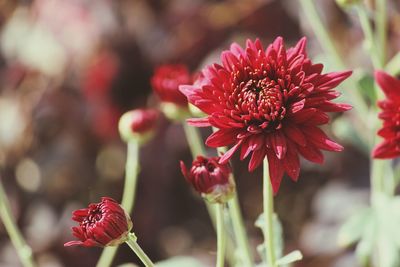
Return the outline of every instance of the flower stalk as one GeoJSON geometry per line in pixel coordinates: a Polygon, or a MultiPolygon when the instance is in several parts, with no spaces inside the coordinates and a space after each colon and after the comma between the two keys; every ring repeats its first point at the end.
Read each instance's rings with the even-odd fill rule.
{"type": "Polygon", "coordinates": [[[125,241],[132,250],[139,258],[146,267],[154,267],[155,265],[145,253],[142,249],[137,242],[137,238],[134,233],[130,233],[128,236],[127,240],[125,241]]]}
{"type": "MultiPolygon", "coordinates": [[[[241,263],[246,267],[251,267],[254,265],[250,250],[248,243],[248,240],[241,213],[237,193],[235,193],[232,199],[229,199],[227,203],[228,207],[228,210],[238,248],[237,249],[239,256],[240,254],[241,263]]],[[[207,155],[199,130],[195,127],[190,126],[185,123],[182,123],[185,133],[193,158],[197,158],[197,155],[207,155]]],[[[217,219],[211,205],[206,201],[205,202],[206,206],[210,216],[213,224],[216,229],[217,227],[217,219]]],[[[230,252],[232,248],[229,240],[226,250],[228,257],[229,262],[236,262],[231,256],[230,252]]],[[[226,152],[226,148],[218,148],[218,152],[226,152]]],[[[234,183],[234,177],[232,173],[230,178],[234,183]]]]}
{"type": "Polygon", "coordinates": [[[265,235],[265,239],[264,243],[266,251],[266,255],[268,267],[277,267],[276,261],[274,241],[273,221],[274,209],[274,203],[272,187],[270,179],[268,161],[266,157],[263,162],[263,204],[265,220],[265,225],[266,229],[264,231],[265,235]]]}
{"type": "MultiPolygon", "coordinates": [[[[139,143],[134,141],[130,141],[127,145],[127,155],[126,168],[124,189],[121,204],[124,208],[129,215],[133,208],[135,199],[137,183],[137,176],[139,172],[139,143]]],[[[105,247],[102,253],[96,266],[97,267],[107,267],[111,266],[111,264],[117,252],[118,246],[105,247]]]]}
{"type": "MultiPolygon", "coordinates": [[[[337,68],[341,69],[345,68],[345,64],[336,48],[334,43],[331,37],[326,28],[322,22],[321,18],[318,13],[313,0],[301,0],[300,2],[302,6],[303,11],[307,18],[321,46],[325,49],[325,53],[331,57],[335,64],[337,68]]],[[[351,88],[356,88],[359,90],[349,90],[348,93],[351,98],[353,103],[357,108],[358,112],[357,116],[357,120],[363,123],[363,128],[356,128],[360,136],[368,142],[368,136],[365,135],[365,128],[369,130],[368,123],[362,115],[364,114],[368,114],[368,107],[362,97],[358,92],[360,91],[359,85],[354,81],[351,77],[347,82],[351,88]]]]}
{"type": "Polygon", "coordinates": [[[364,34],[364,37],[367,48],[368,51],[371,56],[371,60],[375,69],[382,68],[382,63],[380,59],[373,32],[368,16],[366,10],[364,6],[359,6],[359,5],[356,7],[360,22],[360,24],[364,34]]]}
{"type": "MultiPolygon", "coordinates": [[[[244,224],[239,202],[238,194],[235,194],[232,199],[227,202],[229,215],[232,223],[233,230],[237,244],[238,248],[238,253],[242,264],[247,267],[253,266],[253,258],[249,246],[249,242],[244,224]]],[[[226,147],[219,147],[218,150],[219,153],[226,153],[226,147]]],[[[235,181],[234,175],[232,172],[232,180],[235,181]]]]}
{"type": "Polygon", "coordinates": [[[190,126],[186,123],[182,123],[186,138],[187,141],[193,158],[195,158],[199,155],[205,155],[207,154],[204,146],[203,143],[201,135],[199,131],[196,127],[190,126]]]}
{"type": "Polygon", "coordinates": [[[247,267],[253,266],[253,259],[252,255],[250,251],[249,243],[246,231],[243,220],[242,214],[240,210],[239,199],[236,193],[233,198],[228,201],[228,209],[233,228],[234,233],[235,237],[238,247],[238,252],[240,256],[241,262],[247,267]]]}
{"type": "Polygon", "coordinates": [[[137,178],[139,171],[139,145],[136,141],[132,141],[127,144],[127,152],[126,171],[126,175],[122,200],[121,204],[128,214],[131,213],[134,205],[136,192],[137,182],[137,178]]]}
{"type": "Polygon", "coordinates": [[[379,48],[380,64],[382,66],[384,66],[386,62],[386,58],[387,34],[387,1],[385,0],[377,0],[376,3],[376,12],[375,16],[377,32],[377,41],[379,48]]]}
{"type": "Polygon", "coordinates": [[[31,248],[27,244],[23,236],[17,226],[12,214],[9,202],[2,184],[0,180],[0,218],[3,223],[12,243],[15,248],[19,258],[21,262],[24,267],[38,267],[34,261],[31,248]]]}
{"type": "Polygon", "coordinates": [[[224,204],[218,203],[216,204],[215,205],[216,216],[217,232],[217,254],[216,267],[224,267],[225,258],[226,240],[226,235],[224,219],[224,204]]]}

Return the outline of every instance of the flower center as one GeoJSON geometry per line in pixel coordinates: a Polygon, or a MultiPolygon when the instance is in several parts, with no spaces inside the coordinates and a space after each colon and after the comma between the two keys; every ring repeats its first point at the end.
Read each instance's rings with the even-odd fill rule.
{"type": "Polygon", "coordinates": [[[268,131],[276,129],[280,127],[280,122],[284,117],[286,113],[286,110],[284,106],[285,99],[284,95],[284,91],[280,85],[275,81],[267,77],[262,79],[251,79],[246,82],[242,82],[239,87],[240,91],[238,95],[241,111],[244,112],[243,118],[249,126],[256,126],[268,131]]]}
{"type": "Polygon", "coordinates": [[[100,207],[98,206],[91,208],[90,209],[88,216],[82,221],[81,225],[86,228],[91,226],[102,219],[103,215],[103,213],[100,207]]]}

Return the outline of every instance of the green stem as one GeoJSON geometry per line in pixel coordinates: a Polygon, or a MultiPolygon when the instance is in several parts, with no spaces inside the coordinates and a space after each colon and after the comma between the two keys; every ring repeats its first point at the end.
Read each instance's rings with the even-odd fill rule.
{"type": "MultiPolygon", "coordinates": [[[[182,123],[187,141],[189,145],[193,159],[200,155],[206,156],[206,151],[203,144],[200,132],[199,132],[198,128],[190,126],[185,123],[182,123]]],[[[215,213],[213,212],[213,208],[205,199],[204,201],[207,209],[211,219],[214,226],[216,226],[216,222],[215,213]]]]}
{"type": "Polygon", "coordinates": [[[378,52],[378,50],[375,43],[374,35],[366,10],[364,6],[357,6],[357,10],[361,26],[364,33],[364,38],[367,48],[369,55],[370,53],[372,63],[373,63],[375,69],[379,69],[383,67],[382,66],[378,52]]]}
{"type": "Polygon", "coordinates": [[[139,172],[139,144],[133,141],[128,143],[127,159],[126,166],[126,174],[123,194],[121,204],[127,213],[130,214],[132,211],[134,204],[136,192],[137,182],[137,176],[139,172]]]}
{"type": "Polygon", "coordinates": [[[215,204],[216,217],[217,229],[217,254],[216,267],[224,267],[225,254],[226,242],[226,236],[224,218],[224,204],[215,204]]]}
{"type": "Polygon", "coordinates": [[[156,266],[154,264],[137,243],[137,237],[132,233],[130,233],[126,242],[135,254],[139,257],[143,264],[147,267],[152,267],[156,266]]]}
{"type": "MultiPolygon", "coordinates": [[[[337,68],[342,69],[346,69],[346,66],[335,46],[333,41],[325,26],[324,26],[315,6],[313,0],[301,0],[300,2],[302,6],[303,11],[308,19],[313,30],[322,48],[325,50],[326,54],[330,56],[337,68]]],[[[348,94],[351,99],[352,104],[357,107],[357,120],[363,124],[362,129],[357,129],[359,134],[365,139],[365,129],[369,129],[368,124],[364,117],[368,112],[368,107],[363,98],[360,94],[360,90],[359,86],[355,80],[351,77],[344,82],[351,88],[343,93],[348,94]]]]}
{"type": "Polygon", "coordinates": [[[381,66],[384,66],[386,61],[386,57],[387,35],[387,1],[385,0],[376,0],[376,12],[375,17],[377,32],[377,43],[378,41],[380,60],[381,66]]]}
{"type": "Polygon", "coordinates": [[[266,229],[264,230],[265,234],[265,242],[266,254],[268,265],[268,267],[277,267],[276,262],[274,242],[273,222],[274,206],[274,202],[271,183],[269,174],[269,170],[268,161],[266,157],[263,162],[263,203],[266,229]]]}
{"type": "MultiPolygon", "coordinates": [[[[137,183],[137,176],[139,172],[139,146],[138,142],[131,141],[127,145],[127,158],[125,170],[125,181],[124,188],[121,205],[124,207],[125,211],[129,214],[131,213],[133,208],[135,199],[137,183]]],[[[109,267],[111,264],[117,252],[118,246],[110,246],[105,248],[104,248],[96,267],[109,267]]]]}
{"type": "Polygon", "coordinates": [[[2,184],[0,180],[0,217],[11,240],[12,244],[13,244],[20,259],[24,267],[35,267],[37,266],[33,259],[32,250],[27,244],[17,226],[14,220],[9,203],[8,199],[2,184]]]}
{"type": "MultiPolygon", "coordinates": [[[[232,224],[233,230],[238,247],[238,253],[241,260],[242,266],[248,267],[253,266],[253,257],[250,250],[249,242],[244,224],[243,217],[240,208],[238,194],[236,193],[233,198],[228,201],[228,209],[230,217],[232,224]]],[[[226,153],[227,149],[224,147],[220,147],[217,149],[219,153],[226,153]]],[[[235,181],[235,178],[232,172],[232,180],[235,181]]],[[[214,132],[217,129],[213,129],[214,132]]]]}
{"type": "MultiPolygon", "coordinates": [[[[206,150],[200,133],[198,128],[190,126],[184,122],[182,123],[184,130],[191,152],[192,156],[195,159],[198,155],[202,155],[206,156],[206,150]]],[[[228,237],[227,247],[226,248],[227,258],[231,266],[235,265],[236,261],[234,253],[233,241],[228,237]]],[[[211,204],[204,200],[206,207],[212,223],[215,230],[217,229],[217,224],[214,210],[211,204]]]]}
{"type": "Polygon", "coordinates": [[[400,74],[400,52],[398,52],[387,64],[385,67],[385,70],[392,75],[396,76],[400,74]]]}
{"type": "Polygon", "coordinates": [[[198,129],[198,128],[191,126],[187,125],[187,123],[183,122],[182,124],[184,129],[185,135],[190,148],[193,159],[200,155],[206,156],[206,151],[204,147],[201,135],[198,129]]]}
{"type": "Polygon", "coordinates": [[[249,243],[245,227],[244,228],[243,218],[240,209],[239,201],[237,192],[232,199],[228,201],[228,209],[233,228],[234,233],[236,241],[238,245],[238,250],[239,256],[244,267],[248,267],[253,266],[253,258],[250,250],[249,243]]]}

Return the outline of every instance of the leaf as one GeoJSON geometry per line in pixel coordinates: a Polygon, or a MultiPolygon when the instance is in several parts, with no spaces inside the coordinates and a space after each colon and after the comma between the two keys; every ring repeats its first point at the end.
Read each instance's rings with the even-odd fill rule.
{"type": "Polygon", "coordinates": [[[281,258],[276,261],[276,264],[280,266],[289,264],[297,261],[302,260],[303,256],[301,252],[298,250],[294,250],[296,251],[293,251],[281,258]]]}
{"type": "MultiPolygon", "coordinates": [[[[273,233],[274,239],[275,257],[278,259],[282,257],[283,253],[284,246],[282,237],[283,233],[281,224],[277,215],[274,212],[273,219],[273,233]]],[[[265,239],[268,233],[265,232],[266,227],[265,222],[265,217],[262,212],[259,216],[255,223],[255,226],[261,229],[263,233],[265,239]]],[[[265,256],[265,248],[263,244],[257,247],[257,249],[260,254],[260,255],[264,262],[266,261],[265,256]]]]}
{"type": "Polygon", "coordinates": [[[369,222],[365,227],[362,238],[361,239],[356,248],[356,256],[358,260],[362,266],[368,266],[368,264],[370,260],[373,253],[374,244],[375,240],[376,232],[374,220],[369,220],[369,222]]]}
{"type": "Polygon", "coordinates": [[[202,264],[197,260],[193,258],[189,257],[178,256],[156,263],[156,267],[189,267],[187,266],[194,267],[204,267],[204,265],[202,264]]]}
{"type": "Polygon", "coordinates": [[[377,100],[377,96],[375,88],[374,79],[370,74],[366,73],[361,73],[358,78],[357,84],[358,83],[360,89],[360,93],[371,103],[375,103],[377,100]]]}
{"type": "Polygon", "coordinates": [[[338,244],[341,246],[346,247],[352,244],[361,239],[364,232],[365,228],[368,223],[372,218],[372,208],[365,208],[358,211],[349,218],[339,230],[338,239],[338,244]]]}
{"type": "Polygon", "coordinates": [[[400,223],[400,197],[395,197],[383,196],[381,195],[377,201],[376,205],[377,211],[377,220],[379,227],[379,233],[377,238],[378,252],[377,254],[380,260],[380,264],[383,266],[392,267],[398,267],[400,263],[400,243],[398,239],[400,235],[398,230],[400,223]]]}
{"type": "Polygon", "coordinates": [[[356,247],[356,255],[359,261],[362,266],[369,266],[371,259],[376,257],[376,262],[383,267],[396,267],[400,266],[400,234],[399,230],[400,220],[400,197],[395,197],[381,193],[378,193],[373,196],[372,207],[368,211],[359,212],[350,219],[343,228],[347,228],[346,233],[351,233],[352,237],[347,240],[352,241],[357,240],[361,232],[361,237],[359,242],[356,247]],[[361,216],[363,212],[365,212],[365,217],[361,216]],[[356,228],[358,224],[360,228],[356,228]],[[354,232],[352,233],[352,228],[354,232]]]}

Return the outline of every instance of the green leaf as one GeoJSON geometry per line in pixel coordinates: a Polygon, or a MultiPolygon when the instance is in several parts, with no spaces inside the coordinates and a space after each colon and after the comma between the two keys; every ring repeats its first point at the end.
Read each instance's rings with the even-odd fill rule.
{"type": "MultiPolygon", "coordinates": [[[[278,259],[282,257],[283,253],[284,245],[282,235],[283,237],[283,232],[281,224],[277,215],[274,212],[273,219],[273,231],[274,239],[275,257],[278,259]]],[[[264,234],[264,240],[268,233],[265,232],[266,227],[265,222],[265,217],[262,212],[259,216],[255,223],[255,226],[261,229],[263,233],[264,234]]],[[[265,249],[263,245],[258,245],[257,249],[260,254],[260,255],[264,262],[266,261],[265,256],[265,249]]]]}
{"type": "Polygon", "coordinates": [[[366,73],[360,73],[358,78],[357,83],[359,84],[360,92],[369,102],[373,104],[377,101],[377,97],[375,88],[374,79],[370,74],[366,73]]]}
{"type": "Polygon", "coordinates": [[[373,251],[376,233],[376,228],[374,220],[369,220],[364,229],[364,231],[361,239],[356,248],[356,256],[358,260],[362,266],[368,266],[368,264],[370,260],[373,253],[373,251]]]}
{"type": "Polygon", "coordinates": [[[338,236],[338,244],[341,246],[346,247],[352,244],[361,239],[364,232],[366,226],[372,218],[372,208],[365,208],[358,211],[349,218],[344,224],[339,231],[338,236]]]}
{"type": "Polygon", "coordinates": [[[400,198],[382,195],[378,195],[376,201],[376,206],[377,222],[379,226],[379,230],[377,240],[378,251],[377,254],[379,258],[381,266],[398,267],[400,264],[400,243],[399,239],[400,234],[398,229],[400,224],[400,198]]]}
{"type": "Polygon", "coordinates": [[[197,260],[193,258],[189,257],[177,256],[179,257],[175,257],[156,263],[156,267],[189,267],[187,266],[194,267],[204,267],[204,265],[202,264],[197,260]]]}
{"type": "Polygon", "coordinates": [[[285,265],[301,260],[303,257],[302,253],[298,250],[294,250],[296,251],[293,251],[281,258],[276,261],[276,264],[280,266],[285,265]]]}

